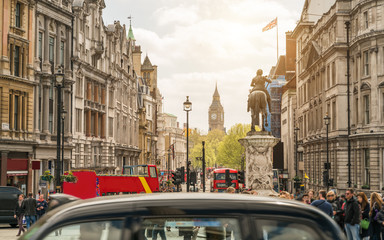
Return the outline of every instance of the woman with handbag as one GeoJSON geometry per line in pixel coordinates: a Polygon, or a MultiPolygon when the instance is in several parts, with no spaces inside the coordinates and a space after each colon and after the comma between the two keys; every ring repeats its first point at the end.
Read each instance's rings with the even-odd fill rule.
{"type": "Polygon", "coordinates": [[[20,194],[18,198],[14,212],[14,218],[16,218],[18,223],[19,229],[19,231],[17,235],[15,236],[20,236],[21,232],[25,232],[25,230],[23,226],[23,220],[25,209],[24,202],[24,195],[22,194],[20,194]]]}
{"type": "Polygon", "coordinates": [[[370,206],[366,195],[364,192],[360,192],[359,194],[358,192],[357,198],[360,206],[362,218],[360,225],[361,225],[361,232],[360,236],[362,240],[369,240],[370,232],[370,223],[369,218],[370,206]]]}
{"type": "Polygon", "coordinates": [[[378,193],[374,192],[371,194],[370,203],[370,214],[369,212],[370,218],[371,232],[370,236],[370,240],[379,240],[381,239],[380,234],[381,236],[381,227],[378,221],[378,213],[381,211],[383,204],[382,200],[378,193]]]}

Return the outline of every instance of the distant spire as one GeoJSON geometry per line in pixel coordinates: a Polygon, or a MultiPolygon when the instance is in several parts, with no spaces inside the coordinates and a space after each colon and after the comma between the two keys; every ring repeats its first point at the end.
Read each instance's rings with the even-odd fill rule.
{"type": "Polygon", "coordinates": [[[130,22],[130,26],[128,35],[128,39],[135,40],[131,24],[131,20],[132,18],[130,15],[128,18],[130,22]]]}
{"type": "Polygon", "coordinates": [[[216,82],[214,95],[212,96],[216,97],[220,97],[217,87],[217,80],[216,82]]]}

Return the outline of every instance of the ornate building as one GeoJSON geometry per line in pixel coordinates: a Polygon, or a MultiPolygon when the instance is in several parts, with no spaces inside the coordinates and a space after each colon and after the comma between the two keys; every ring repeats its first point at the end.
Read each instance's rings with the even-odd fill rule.
{"type": "Polygon", "coordinates": [[[72,168],[77,169],[85,168],[92,169],[102,173],[121,173],[123,165],[137,164],[140,152],[138,144],[137,90],[137,80],[134,73],[132,54],[134,43],[133,39],[128,39],[125,25],[121,25],[119,21],[107,26],[103,25],[102,11],[105,7],[104,1],[76,0],[73,4],[74,19],[73,64],[74,78],[75,82],[73,90],[74,94],[72,111],[75,115],[72,119],[74,151],[73,150],[72,168]]]}
{"type": "Polygon", "coordinates": [[[10,185],[18,187],[25,193],[32,191],[33,177],[32,169],[36,167],[32,161],[35,143],[33,135],[34,127],[34,87],[36,83],[33,70],[33,66],[35,53],[35,22],[34,18],[36,7],[35,1],[17,0],[5,0],[0,2],[0,31],[1,35],[0,56],[0,152],[1,157],[0,186],[10,185]]]}
{"type": "Polygon", "coordinates": [[[225,132],[224,123],[224,110],[222,104],[221,106],[220,97],[217,87],[216,83],[215,91],[213,95],[213,99],[211,104],[209,108],[208,115],[209,121],[208,119],[209,125],[209,131],[216,129],[220,130],[225,132]]]}
{"type": "MultiPolygon", "coordinates": [[[[162,104],[161,101],[162,98],[159,90],[157,87],[157,66],[152,64],[148,56],[145,57],[143,64],[141,64],[141,50],[140,46],[135,46],[135,50],[133,54],[135,73],[138,78],[139,99],[138,110],[140,122],[139,129],[139,147],[141,151],[140,160],[140,164],[155,164],[158,159],[158,152],[157,147],[158,135],[157,131],[158,125],[158,119],[161,109],[162,104]]],[[[133,32],[129,35],[133,38],[133,32]]]]}
{"type": "MultiPolygon", "coordinates": [[[[57,107],[58,103],[57,94],[57,89],[54,74],[58,72],[59,67],[61,66],[64,74],[64,87],[62,91],[62,96],[63,108],[68,112],[65,120],[63,129],[65,134],[64,143],[64,162],[63,166],[65,171],[69,169],[72,146],[71,147],[72,127],[71,123],[72,113],[71,109],[72,103],[72,94],[73,84],[71,59],[72,55],[72,21],[73,17],[71,4],[66,1],[60,1],[54,2],[46,0],[42,0],[36,2],[36,19],[35,38],[34,67],[36,84],[34,88],[34,93],[36,101],[34,103],[35,114],[34,119],[34,128],[36,143],[34,158],[41,163],[40,171],[35,176],[35,181],[39,183],[39,177],[45,170],[52,170],[51,174],[56,175],[54,170],[57,156],[56,148],[57,130],[57,107]]],[[[38,189],[36,183],[34,192],[38,189]]]]}
{"type": "Polygon", "coordinates": [[[323,119],[327,113],[330,117],[329,134],[329,158],[331,165],[329,178],[333,179],[334,187],[343,190],[347,188],[350,174],[351,186],[360,189],[365,188],[379,192],[383,188],[384,126],[384,76],[384,22],[383,11],[384,1],[364,1],[360,0],[346,1],[338,0],[333,2],[321,17],[314,18],[317,4],[324,1],[306,1],[304,7],[301,18],[293,33],[293,37],[296,38],[297,54],[297,110],[295,116],[296,126],[300,128],[299,135],[299,143],[303,150],[304,172],[310,177],[306,186],[317,189],[322,188],[326,185],[323,181],[324,164],[327,158],[326,145],[326,126],[323,119]],[[351,131],[350,139],[352,143],[351,158],[351,172],[348,171],[347,124],[347,79],[346,75],[347,63],[346,57],[348,46],[351,51],[350,69],[351,131]],[[346,21],[350,21],[350,46],[346,45],[346,21]]]}

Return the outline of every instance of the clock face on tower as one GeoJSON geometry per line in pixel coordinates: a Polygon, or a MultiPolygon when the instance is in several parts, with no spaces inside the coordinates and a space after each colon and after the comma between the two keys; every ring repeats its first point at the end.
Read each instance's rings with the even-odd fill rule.
{"type": "Polygon", "coordinates": [[[214,112],[212,115],[211,113],[211,118],[212,120],[216,120],[217,118],[217,116],[214,112]]]}

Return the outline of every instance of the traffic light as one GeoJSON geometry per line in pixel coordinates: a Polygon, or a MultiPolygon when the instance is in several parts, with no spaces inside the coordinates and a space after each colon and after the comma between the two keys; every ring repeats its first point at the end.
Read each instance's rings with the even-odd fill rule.
{"type": "Polygon", "coordinates": [[[328,172],[327,171],[323,171],[323,180],[324,186],[327,186],[329,177],[328,174],[328,172]]]}
{"type": "Polygon", "coordinates": [[[334,186],[334,182],[333,184],[334,180],[335,179],[329,179],[329,186],[334,186]]]}
{"type": "Polygon", "coordinates": [[[171,180],[173,183],[173,184],[177,185],[177,181],[178,181],[177,177],[177,173],[175,172],[176,173],[172,172],[171,175],[171,180]]]}
{"type": "Polygon", "coordinates": [[[191,186],[192,184],[196,184],[197,180],[196,172],[194,171],[192,172],[190,172],[190,182],[191,186]]]}
{"type": "Polygon", "coordinates": [[[226,186],[229,187],[232,185],[232,181],[230,177],[230,171],[231,170],[227,169],[225,171],[225,178],[226,186]]]}
{"type": "Polygon", "coordinates": [[[181,167],[180,169],[181,179],[181,183],[185,183],[185,167],[181,167]]]}
{"type": "Polygon", "coordinates": [[[238,174],[238,182],[241,183],[245,183],[245,172],[243,171],[239,171],[238,174]]]}

